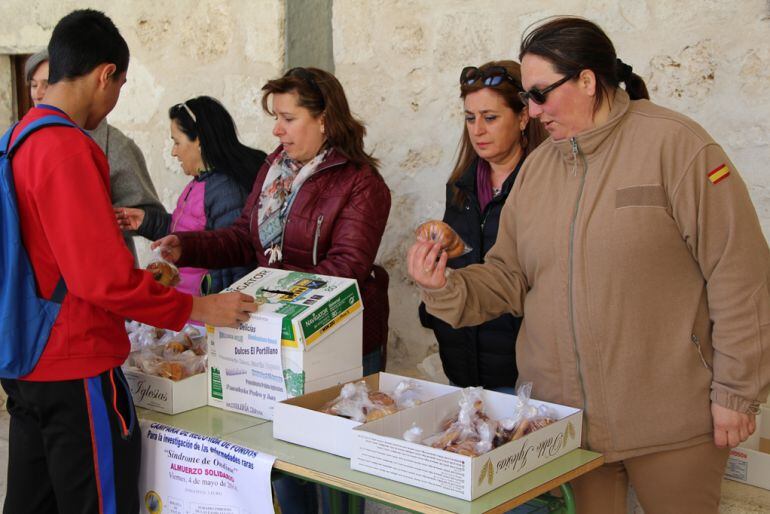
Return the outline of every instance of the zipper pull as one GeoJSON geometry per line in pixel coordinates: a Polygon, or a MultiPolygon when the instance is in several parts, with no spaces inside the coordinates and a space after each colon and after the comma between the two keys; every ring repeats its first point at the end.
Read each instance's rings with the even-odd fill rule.
{"type": "Polygon", "coordinates": [[[573,136],[570,140],[572,152],[573,162],[573,167],[572,172],[575,177],[577,173],[577,162],[579,153],[579,149],[576,137],[573,136]]]}
{"type": "Polygon", "coordinates": [[[318,244],[320,236],[322,224],[324,219],[324,215],[320,214],[317,219],[317,224],[315,233],[314,238],[312,259],[313,257],[313,266],[317,266],[317,254],[318,244]]]}

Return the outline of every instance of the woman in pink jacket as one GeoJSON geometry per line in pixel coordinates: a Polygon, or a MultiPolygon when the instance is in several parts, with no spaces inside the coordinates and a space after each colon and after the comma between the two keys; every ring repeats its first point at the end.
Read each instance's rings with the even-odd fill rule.
{"type": "MultiPolygon", "coordinates": [[[[176,207],[172,214],[158,208],[116,208],[117,219],[122,229],[136,230],[137,234],[155,241],[175,231],[181,232],[218,229],[230,226],[239,216],[257,173],[265,159],[265,153],[242,144],[238,139],[235,125],[230,115],[221,103],[209,96],[201,96],[173,106],[169,110],[171,138],[173,142],[172,154],[180,163],[184,173],[192,178],[179,197],[176,207]]],[[[244,263],[244,265],[213,270],[203,267],[181,267],[179,290],[196,296],[219,292],[254,268],[252,264],[244,263]]]]}

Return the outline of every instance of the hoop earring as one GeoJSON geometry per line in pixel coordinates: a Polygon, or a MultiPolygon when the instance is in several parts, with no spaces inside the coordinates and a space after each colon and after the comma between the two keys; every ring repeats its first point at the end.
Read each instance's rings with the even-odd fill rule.
{"type": "Polygon", "coordinates": [[[529,141],[526,132],[528,131],[525,129],[521,131],[520,137],[521,147],[526,150],[528,146],[529,141]]]}

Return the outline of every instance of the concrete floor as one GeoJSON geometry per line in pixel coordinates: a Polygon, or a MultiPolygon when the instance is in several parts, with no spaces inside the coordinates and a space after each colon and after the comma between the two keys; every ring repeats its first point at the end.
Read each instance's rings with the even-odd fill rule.
{"type": "MultiPolygon", "coordinates": [[[[770,512],[770,491],[749,486],[728,480],[724,480],[722,488],[722,502],[719,514],[747,514],[766,513],[770,512]]],[[[9,416],[3,404],[0,408],[0,503],[4,501],[6,488],[8,448],[8,438],[9,416]]],[[[367,501],[366,514],[393,514],[406,512],[367,501]]],[[[629,503],[628,514],[644,514],[641,508],[635,501],[633,496],[629,503]]]]}

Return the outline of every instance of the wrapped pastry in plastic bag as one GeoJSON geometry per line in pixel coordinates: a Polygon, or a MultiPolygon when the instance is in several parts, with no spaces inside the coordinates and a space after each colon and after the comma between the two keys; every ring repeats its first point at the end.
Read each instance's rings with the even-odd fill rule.
{"type": "Polygon", "coordinates": [[[394,400],[398,411],[401,410],[412,407],[421,403],[421,400],[417,397],[419,388],[419,385],[413,380],[402,380],[396,387],[391,396],[394,400]]]}
{"type": "MultiPolygon", "coordinates": [[[[499,420],[491,420],[484,411],[481,387],[462,389],[458,412],[444,420],[440,426],[441,432],[433,435],[422,441],[423,444],[468,456],[478,456],[506,443],[520,438],[556,421],[556,414],[546,405],[536,405],[530,401],[532,383],[525,383],[520,386],[517,392],[516,404],[510,417],[499,420]]],[[[413,438],[413,432],[408,434],[413,438]]]]}
{"type": "Polygon", "coordinates": [[[418,226],[415,231],[415,235],[418,240],[439,242],[443,251],[445,251],[450,259],[458,257],[467,253],[472,250],[452,228],[444,222],[439,220],[429,220],[418,226]]]}
{"type": "Polygon", "coordinates": [[[180,280],[179,271],[177,267],[171,262],[166,260],[162,257],[161,248],[159,247],[153,251],[152,257],[146,268],[146,270],[151,272],[155,280],[164,285],[169,287],[173,287],[179,284],[180,280]]]}
{"type": "Polygon", "coordinates": [[[472,456],[477,456],[491,449],[496,429],[496,423],[488,417],[484,411],[482,395],[484,390],[480,387],[470,387],[462,390],[457,413],[446,418],[441,424],[441,432],[424,440],[423,444],[460,454],[472,456]]]}
{"type": "Polygon", "coordinates": [[[342,386],[339,396],[323,407],[323,412],[351,419],[355,421],[362,422],[366,421],[366,405],[368,402],[368,389],[365,382],[361,381],[360,382],[348,383],[342,386]]]}
{"type": "Polygon", "coordinates": [[[390,394],[379,391],[370,391],[365,381],[345,384],[342,388],[339,396],[325,405],[322,411],[328,413],[348,418],[362,423],[372,421],[419,403],[415,395],[417,384],[413,381],[407,380],[398,384],[394,392],[390,394]]]}
{"type": "Polygon", "coordinates": [[[532,387],[532,383],[528,382],[520,385],[517,391],[517,403],[511,417],[499,420],[497,432],[495,436],[495,445],[498,446],[507,442],[515,440],[546,426],[556,421],[557,417],[555,413],[550,408],[545,405],[536,405],[530,402],[532,387]]]}
{"type": "Polygon", "coordinates": [[[132,350],[125,364],[129,370],[133,369],[143,373],[178,380],[197,374],[205,372],[207,347],[205,338],[198,328],[190,325],[185,326],[181,332],[175,332],[132,322],[125,326],[130,329],[129,338],[132,344],[132,350]]]}

